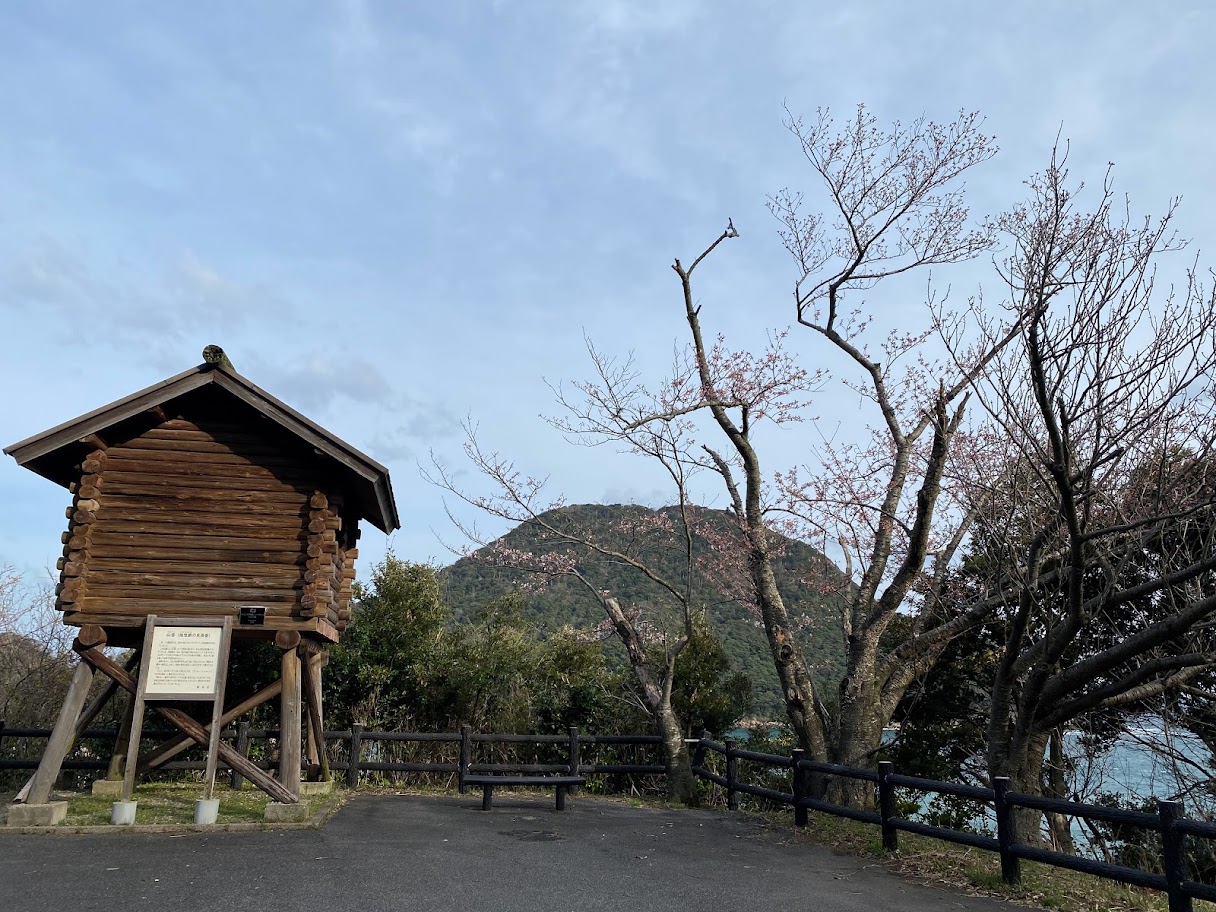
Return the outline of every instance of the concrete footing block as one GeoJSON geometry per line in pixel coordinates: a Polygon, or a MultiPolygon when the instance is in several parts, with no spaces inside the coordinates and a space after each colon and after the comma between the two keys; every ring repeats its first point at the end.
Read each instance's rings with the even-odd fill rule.
{"type": "Polygon", "coordinates": [[[310,803],[304,800],[293,804],[274,802],[267,804],[264,814],[264,818],[267,822],[278,823],[293,823],[307,821],[311,815],[310,803]]]}
{"type": "Polygon", "coordinates": [[[41,826],[50,826],[57,825],[65,819],[68,808],[68,801],[57,801],[44,804],[13,804],[9,806],[7,821],[7,826],[12,827],[41,826]]]}
{"type": "Polygon", "coordinates": [[[135,799],[130,801],[117,801],[112,804],[111,824],[119,826],[129,826],[134,825],[136,821],[137,807],[138,802],[135,799]]]}
{"type": "Polygon", "coordinates": [[[94,796],[114,797],[121,796],[123,785],[123,780],[115,780],[100,779],[92,781],[91,792],[94,796]]]}
{"type": "Polygon", "coordinates": [[[213,825],[217,823],[219,807],[220,803],[219,799],[197,799],[194,805],[194,815],[193,822],[197,825],[213,825]]]}
{"type": "Polygon", "coordinates": [[[334,789],[334,781],[326,781],[324,782],[301,782],[299,786],[299,793],[301,797],[313,797],[328,796],[334,789]]]}

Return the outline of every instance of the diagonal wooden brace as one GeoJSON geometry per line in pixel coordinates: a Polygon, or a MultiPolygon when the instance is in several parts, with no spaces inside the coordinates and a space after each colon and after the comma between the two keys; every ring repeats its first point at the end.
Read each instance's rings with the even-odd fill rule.
{"type": "Polygon", "coordinates": [[[321,770],[322,781],[330,781],[331,777],[323,731],[321,708],[318,698],[320,690],[316,667],[314,666],[312,656],[306,653],[302,656],[301,669],[303,681],[302,687],[306,710],[309,718],[309,730],[321,770]]]}
{"type": "MultiPolygon", "coordinates": [[[[238,771],[272,798],[280,803],[295,804],[299,799],[272,777],[225,743],[220,742],[218,746],[219,757],[232,768],[238,771]]],[[[72,646],[92,668],[104,674],[133,695],[138,691],[137,683],[127,671],[95,647],[86,646],[78,639],[72,646]]],[[[209,734],[207,728],[180,710],[167,706],[154,704],[154,708],[159,715],[193,741],[205,747],[209,747],[209,734]]]]}
{"type": "MultiPolygon", "coordinates": [[[[281,680],[276,680],[255,692],[225,712],[221,718],[221,725],[226,726],[240,716],[278,696],[281,691],[281,680]]],[[[143,774],[162,765],[192,745],[193,739],[186,736],[179,736],[159,747],[141,759],[138,765],[138,773],[143,774]]],[[[209,736],[210,725],[203,727],[209,736]]]]}

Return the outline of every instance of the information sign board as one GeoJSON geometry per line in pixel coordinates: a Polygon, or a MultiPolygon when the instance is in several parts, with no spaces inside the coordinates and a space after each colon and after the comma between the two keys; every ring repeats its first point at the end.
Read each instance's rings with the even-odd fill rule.
{"type": "Polygon", "coordinates": [[[149,700],[214,700],[217,694],[217,686],[225,631],[222,627],[174,626],[157,624],[152,630],[152,639],[147,660],[147,676],[143,696],[149,700]]]}
{"type": "Polygon", "coordinates": [[[145,622],[145,631],[138,683],[131,710],[131,722],[122,794],[123,802],[130,801],[133,795],[146,701],[198,700],[212,702],[204,791],[204,799],[212,798],[217,764],[232,623],[232,617],[199,619],[165,619],[159,622],[156,615],[148,615],[145,622]]]}

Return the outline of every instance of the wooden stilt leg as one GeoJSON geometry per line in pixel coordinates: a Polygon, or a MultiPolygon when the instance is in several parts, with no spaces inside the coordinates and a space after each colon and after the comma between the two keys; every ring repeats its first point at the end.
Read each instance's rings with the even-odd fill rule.
{"type": "MultiPolygon", "coordinates": [[[[101,691],[94,699],[81,713],[77,720],[72,740],[65,749],[65,754],[70,751],[75,742],[88,727],[113,696],[120,690],[113,681],[107,680],[101,691]]],[[[31,776],[13,800],[17,803],[23,803],[27,801],[35,777],[31,776]]],[[[125,666],[129,669],[136,663],[139,653],[135,653],[128,661],[125,666]]]]}
{"type": "Polygon", "coordinates": [[[31,804],[45,804],[49,801],[50,793],[59,774],[63,760],[74,739],[76,726],[94,676],[94,671],[88,663],[81,661],[77,666],[70,686],[52,733],[31,783],[24,803],[31,804]]]}
{"type": "Polygon", "coordinates": [[[301,662],[303,707],[304,713],[304,744],[305,766],[309,774],[310,780],[320,764],[320,755],[324,751],[318,749],[318,740],[314,733],[313,712],[314,686],[315,670],[312,656],[303,656],[301,662]]]}
{"type": "Polygon", "coordinates": [[[301,662],[303,696],[307,713],[308,731],[307,748],[310,771],[314,768],[319,768],[321,781],[330,781],[330,773],[323,735],[323,726],[320,671],[322,656],[303,656],[301,662]]]}
{"type": "Polygon", "coordinates": [[[125,773],[127,755],[133,714],[135,709],[135,700],[134,696],[129,696],[122,720],[116,736],[113,750],[106,776],[106,780],[123,780],[125,773]]]}
{"type": "Polygon", "coordinates": [[[279,781],[291,794],[298,797],[300,784],[302,719],[301,706],[301,678],[300,659],[298,650],[294,647],[284,650],[281,661],[281,671],[282,691],[280,701],[281,712],[280,725],[280,752],[279,781]]]}

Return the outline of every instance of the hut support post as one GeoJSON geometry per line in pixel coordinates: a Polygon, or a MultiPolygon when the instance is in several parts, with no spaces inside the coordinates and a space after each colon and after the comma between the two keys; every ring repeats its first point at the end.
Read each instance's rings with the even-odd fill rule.
{"type": "Polygon", "coordinates": [[[299,634],[295,634],[297,642],[284,650],[281,660],[281,673],[282,691],[280,699],[280,750],[279,781],[291,795],[298,797],[301,778],[301,750],[302,732],[300,655],[297,650],[299,634]]]}
{"type": "MultiPolygon", "coordinates": [[[[94,699],[82,712],[76,722],[73,738],[65,752],[71,749],[71,745],[79,738],[118,690],[117,684],[107,679],[99,694],[94,699]]],[[[33,775],[26,782],[14,799],[15,804],[27,802],[30,791],[34,781],[33,775]]],[[[134,652],[125,665],[128,670],[138,662],[138,652],[134,652]]]]}
{"type": "Polygon", "coordinates": [[[24,803],[40,805],[48,803],[51,791],[58,776],[65,756],[75,738],[76,725],[94,677],[94,670],[88,663],[81,661],[77,666],[71,683],[50,738],[29,787],[24,803]]]}
{"type": "Polygon", "coordinates": [[[125,710],[116,736],[113,750],[106,776],[106,780],[121,780],[125,778],[128,744],[136,702],[134,696],[129,696],[125,710]]]}
{"type": "Polygon", "coordinates": [[[302,682],[302,689],[307,712],[307,724],[308,736],[306,745],[309,770],[319,769],[321,781],[329,781],[331,777],[324,737],[322,702],[322,685],[321,676],[326,657],[322,652],[314,655],[304,655],[301,660],[302,682]]]}

